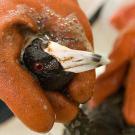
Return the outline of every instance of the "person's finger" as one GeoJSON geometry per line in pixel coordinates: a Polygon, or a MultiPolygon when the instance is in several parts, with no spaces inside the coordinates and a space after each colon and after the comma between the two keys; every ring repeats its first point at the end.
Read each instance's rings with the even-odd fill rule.
{"type": "Polygon", "coordinates": [[[93,93],[94,86],[95,80],[92,78],[95,78],[95,72],[93,71],[86,71],[88,72],[84,72],[76,75],[70,84],[69,83],[68,91],[70,95],[73,99],[74,100],[79,103],[83,103],[87,101],[92,97],[93,93]]]}
{"type": "Polygon", "coordinates": [[[109,57],[109,58],[111,62],[111,63],[107,65],[106,70],[106,75],[105,73],[104,77],[110,76],[111,73],[115,71],[119,68],[129,63],[127,62],[133,57],[134,53],[133,47],[134,45],[135,28],[134,26],[135,26],[135,25],[134,25],[133,25],[129,27],[124,29],[118,37],[115,43],[114,42],[114,47],[109,57]]]}
{"type": "Polygon", "coordinates": [[[125,29],[124,28],[135,20],[135,3],[132,3],[132,4],[125,6],[121,8],[119,8],[121,9],[117,11],[111,18],[111,22],[114,27],[115,27],[119,30],[125,29]]]}
{"type": "Polygon", "coordinates": [[[107,97],[116,92],[120,85],[124,79],[125,74],[126,72],[126,68],[127,70],[126,66],[122,67],[124,66],[121,67],[117,70],[108,76],[107,77],[103,77],[106,76],[106,72],[99,77],[96,81],[95,87],[94,91],[93,98],[90,102],[90,104],[93,108],[94,107],[98,105],[104,101],[107,97]]]}
{"type": "Polygon", "coordinates": [[[1,37],[0,42],[0,88],[1,92],[0,96],[2,99],[11,109],[27,126],[34,130],[43,132],[48,131],[52,128],[55,119],[55,115],[51,106],[43,92],[40,87],[37,83],[27,71],[23,69],[19,63],[20,51],[23,46],[24,42],[24,38],[23,37],[15,28],[18,24],[23,25],[29,27],[33,27],[33,31],[34,29],[34,24],[30,19],[25,16],[26,17],[22,17],[21,15],[19,16],[13,16],[10,18],[6,20],[5,21],[3,17],[3,24],[1,21],[0,26],[0,33],[1,37]]]}
{"type": "Polygon", "coordinates": [[[133,125],[135,124],[135,58],[134,58],[131,63],[131,64],[127,80],[126,85],[126,89],[124,101],[124,105],[123,110],[124,116],[126,120],[128,123],[128,124],[133,125]]]}
{"type": "Polygon", "coordinates": [[[1,83],[0,87],[1,93],[0,95],[2,99],[9,107],[14,113],[15,115],[19,117],[19,119],[25,123],[28,127],[36,131],[42,132],[46,132],[50,130],[52,127],[55,119],[55,115],[51,106],[46,97],[43,93],[39,86],[38,86],[36,81],[34,81],[32,77],[18,65],[14,62],[15,63],[6,63],[1,65],[0,82],[1,83]]]}
{"type": "Polygon", "coordinates": [[[46,92],[48,100],[49,100],[53,108],[56,115],[56,120],[57,122],[68,123],[73,120],[76,116],[78,112],[78,106],[74,103],[71,101],[70,101],[65,97],[59,93],[57,92],[46,92]]]}

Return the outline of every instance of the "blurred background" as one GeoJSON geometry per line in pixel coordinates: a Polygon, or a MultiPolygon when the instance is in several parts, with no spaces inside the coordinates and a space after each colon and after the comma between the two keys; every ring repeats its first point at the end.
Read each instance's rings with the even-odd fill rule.
{"type": "MultiPolygon", "coordinates": [[[[116,12],[119,7],[133,2],[135,0],[78,0],[79,3],[82,9],[85,13],[90,21],[92,25],[93,33],[94,37],[95,51],[105,56],[108,56],[112,48],[112,46],[118,34],[118,32],[110,25],[109,20],[111,15],[115,12],[116,12]]],[[[32,131],[31,131],[20,122],[17,118],[13,117],[6,121],[5,120],[12,116],[12,115],[8,109],[4,106],[2,102],[0,104],[0,118],[1,122],[0,127],[0,135],[41,135],[43,134],[38,134],[32,131]]],[[[59,124],[55,124],[54,128],[47,134],[50,135],[61,135],[62,133],[63,125],[59,124]]],[[[97,76],[103,72],[104,71],[104,67],[102,67],[97,69],[97,76]]]]}

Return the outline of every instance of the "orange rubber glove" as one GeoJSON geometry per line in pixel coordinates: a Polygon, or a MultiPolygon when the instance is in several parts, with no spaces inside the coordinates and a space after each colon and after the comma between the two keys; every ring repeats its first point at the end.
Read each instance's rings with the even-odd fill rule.
{"type": "Polygon", "coordinates": [[[97,78],[94,95],[94,100],[90,100],[90,105],[96,106],[103,102],[106,98],[112,94],[114,94],[119,88],[120,87],[124,85],[125,89],[125,95],[123,109],[123,114],[127,123],[131,125],[135,125],[135,4],[133,4],[120,9],[112,18],[111,23],[118,29],[120,33],[114,45],[114,47],[110,55],[111,64],[107,65],[105,72],[102,75],[97,78]]]}
{"type": "MultiPolygon", "coordinates": [[[[74,13],[82,25],[84,29],[86,36],[92,45],[92,36],[91,29],[86,17],[80,8],[76,0],[15,0],[0,0],[0,98],[6,103],[16,116],[30,128],[36,131],[41,132],[45,132],[49,131],[52,127],[55,121],[66,123],[74,119],[78,112],[78,103],[83,103],[87,101],[92,95],[95,79],[95,74],[94,70],[78,74],[74,78],[68,87],[69,97],[71,98],[68,98],[57,92],[48,92],[42,89],[37,82],[31,75],[31,74],[20,65],[19,60],[21,50],[24,46],[25,43],[24,32],[27,33],[27,31],[33,31],[38,34],[38,30],[35,20],[28,15],[25,11],[21,13],[17,11],[17,5],[23,5],[27,6],[29,10],[33,9],[39,14],[41,13],[44,7],[48,7],[63,17],[65,17],[70,14],[74,13]]],[[[76,47],[76,49],[85,49],[81,44],[81,47],[76,47]]]]}

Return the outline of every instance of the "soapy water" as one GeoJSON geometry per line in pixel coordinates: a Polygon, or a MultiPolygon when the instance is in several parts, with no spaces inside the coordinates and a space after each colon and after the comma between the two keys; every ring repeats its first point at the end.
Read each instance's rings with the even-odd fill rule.
{"type": "MultiPolygon", "coordinates": [[[[37,25],[38,29],[38,33],[45,34],[47,34],[51,40],[58,43],[62,45],[64,45],[72,49],[76,49],[78,48],[83,50],[86,49],[90,51],[92,51],[92,47],[90,42],[88,40],[84,31],[84,30],[75,14],[76,13],[69,14],[68,16],[64,17],[56,13],[51,8],[47,7],[46,7],[39,13],[33,8],[31,8],[23,4],[21,5],[17,5],[15,10],[12,10],[8,11],[8,15],[2,20],[0,20],[4,22],[3,23],[8,20],[12,17],[21,15],[25,17],[29,17],[37,25]]],[[[30,33],[27,34],[27,31],[23,32],[25,33],[26,38],[29,37],[30,33]]],[[[27,24],[30,25],[32,24],[27,24]]]]}

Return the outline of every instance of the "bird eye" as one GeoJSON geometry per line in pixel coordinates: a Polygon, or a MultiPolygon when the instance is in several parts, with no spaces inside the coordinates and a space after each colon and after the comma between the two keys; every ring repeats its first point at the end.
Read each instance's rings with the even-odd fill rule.
{"type": "Polygon", "coordinates": [[[42,63],[35,63],[34,66],[34,70],[37,71],[41,71],[45,68],[44,67],[42,63]]]}

